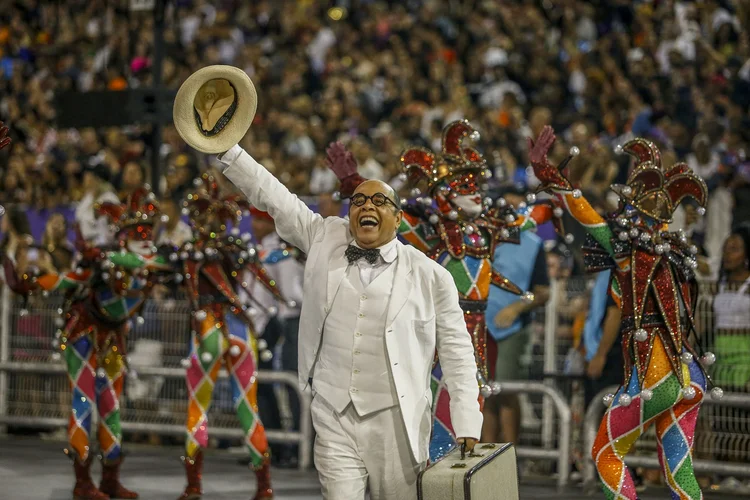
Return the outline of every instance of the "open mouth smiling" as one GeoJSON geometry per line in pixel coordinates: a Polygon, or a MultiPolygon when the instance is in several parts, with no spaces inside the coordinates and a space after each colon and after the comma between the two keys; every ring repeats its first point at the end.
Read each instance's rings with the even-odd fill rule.
{"type": "Polygon", "coordinates": [[[380,224],[376,217],[369,215],[364,215],[359,218],[359,223],[360,227],[365,228],[376,227],[380,224]]]}

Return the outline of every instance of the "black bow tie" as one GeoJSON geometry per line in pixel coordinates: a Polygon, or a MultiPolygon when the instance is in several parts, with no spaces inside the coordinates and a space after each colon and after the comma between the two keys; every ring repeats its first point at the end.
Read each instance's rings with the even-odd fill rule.
{"type": "Polygon", "coordinates": [[[363,249],[353,245],[349,245],[345,251],[345,255],[347,259],[350,264],[355,262],[362,258],[364,258],[369,264],[373,264],[377,261],[380,256],[380,250],[375,248],[376,249],[363,249]]]}

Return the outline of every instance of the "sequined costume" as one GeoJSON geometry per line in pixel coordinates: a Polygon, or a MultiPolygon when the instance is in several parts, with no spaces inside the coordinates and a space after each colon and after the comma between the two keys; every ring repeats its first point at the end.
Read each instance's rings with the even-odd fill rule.
{"type": "MultiPolygon", "coordinates": [[[[491,286],[496,286],[520,296],[524,292],[493,268],[492,260],[496,246],[503,243],[519,243],[519,231],[531,230],[552,218],[553,210],[549,204],[533,205],[527,215],[519,214],[500,197],[494,207],[490,198],[482,198],[482,184],[490,174],[480,152],[462,143],[468,136],[477,139],[478,135],[468,121],[460,120],[447,125],[443,131],[442,150],[437,154],[422,148],[407,149],[401,157],[404,174],[413,187],[416,203],[405,205],[399,235],[403,241],[417,248],[447,269],[451,274],[457,287],[468,331],[473,341],[482,400],[498,391],[498,385],[487,383],[488,375],[486,353],[487,333],[485,311],[491,286]]],[[[430,448],[430,460],[437,460],[455,446],[455,438],[450,420],[450,398],[443,380],[440,364],[437,359],[432,374],[431,384],[433,399],[433,430],[430,448]]],[[[342,184],[342,194],[351,193],[362,179],[352,172],[334,168],[342,184]]],[[[533,300],[533,295],[525,294],[526,300],[533,300]]]]}
{"type": "MultiPolygon", "coordinates": [[[[697,292],[694,272],[696,247],[689,246],[684,235],[667,231],[667,225],[677,205],[689,196],[701,206],[706,204],[707,192],[706,184],[683,163],[664,169],[658,149],[654,144],[642,139],[632,140],[623,146],[622,150],[635,158],[636,164],[626,184],[611,187],[620,196],[620,206],[615,214],[606,218],[599,215],[562,174],[562,168],[551,165],[545,157],[555,138],[548,127],[531,150],[530,159],[542,186],[586,228],[588,235],[583,247],[585,263],[588,271],[614,270],[610,290],[622,313],[621,333],[625,368],[624,382],[615,395],[606,397],[609,404],[594,444],[592,455],[600,475],[606,497],[612,499],[637,499],[633,481],[623,459],[637,439],[651,424],[655,424],[659,460],[673,499],[700,499],[702,494],[693,472],[691,453],[697,417],[709,380],[702,365],[713,363],[714,355],[707,352],[700,360],[688,340],[689,334],[694,331],[693,312],[697,292]]],[[[721,390],[715,387],[711,392],[713,397],[721,397],[721,390]]]]}
{"type": "Polygon", "coordinates": [[[189,398],[186,428],[186,452],[183,459],[186,469],[188,484],[180,499],[196,499],[201,497],[202,451],[208,444],[208,413],[216,380],[223,363],[229,373],[235,409],[245,435],[244,441],[250,452],[252,465],[256,473],[258,484],[255,500],[272,498],[268,445],[263,425],[259,418],[257,404],[257,368],[259,343],[262,348],[261,357],[271,356],[263,340],[256,340],[257,335],[251,317],[254,309],[243,304],[237,293],[242,288],[253,299],[243,276],[247,270],[278,299],[283,300],[274,282],[263,267],[254,247],[249,244],[249,234],[241,238],[237,229],[227,234],[227,222],[237,223],[241,217],[241,201],[236,197],[220,198],[216,180],[209,174],[204,174],[196,183],[197,191],[187,196],[186,209],[197,236],[195,240],[184,245],[169,257],[179,269],[179,280],[187,291],[192,310],[191,346],[189,355],[184,361],[189,398]]]}
{"type": "Polygon", "coordinates": [[[17,275],[10,261],[5,261],[9,287],[26,297],[35,292],[62,291],[67,301],[58,311],[61,315],[55,342],[66,364],[72,393],[72,409],[68,427],[69,449],[64,450],[73,460],[77,480],[73,496],[78,499],[135,498],[137,494],[122,487],[119,482],[119,468],[122,461],[122,440],[119,399],[122,392],[127,368],[126,358],[127,350],[126,340],[131,318],[136,317],[159,273],[169,271],[169,265],[164,257],[153,252],[152,225],[158,209],[152,194],[140,188],[128,197],[123,206],[107,203],[96,207],[100,214],[108,216],[117,237],[118,249],[95,248],[82,241],[77,242],[82,257],[75,271],[61,274],[47,274],[39,276],[17,275]],[[98,438],[103,466],[103,479],[98,490],[92,482],[89,473],[91,462],[91,427],[95,411],[98,415],[98,438]]]}

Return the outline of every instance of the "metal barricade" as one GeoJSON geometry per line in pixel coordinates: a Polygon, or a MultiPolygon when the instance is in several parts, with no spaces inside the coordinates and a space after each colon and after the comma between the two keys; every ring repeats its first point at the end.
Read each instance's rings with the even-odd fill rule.
{"type": "Polygon", "coordinates": [[[559,419],[558,448],[539,449],[522,446],[517,447],[518,456],[522,458],[536,458],[557,461],[558,475],[558,486],[563,487],[567,485],[569,474],[571,435],[571,412],[561,393],[554,388],[539,382],[521,381],[509,381],[500,383],[501,393],[515,393],[542,394],[553,403],[559,419]]]}
{"type": "MultiPolygon", "coordinates": [[[[0,308],[0,426],[59,428],[67,426],[70,410],[70,393],[66,371],[52,344],[55,329],[60,326],[57,311],[63,302],[55,295],[31,301],[27,311],[22,316],[20,301],[9,295],[5,287],[0,308]]],[[[188,304],[183,300],[148,301],[143,312],[143,321],[135,321],[129,337],[129,369],[126,386],[120,401],[122,416],[122,429],[129,432],[146,432],[161,435],[184,436],[188,399],[185,381],[185,368],[180,365],[189,348],[190,317],[188,304]]],[[[300,390],[296,373],[291,372],[260,370],[257,376],[260,384],[278,384],[289,388],[300,401],[300,431],[265,429],[268,441],[280,443],[298,443],[300,469],[305,469],[311,466],[312,428],[309,410],[312,396],[300,390]]],[[[210,437],[229,439],[244,437],[236,419],[227,372],[221,370],[214,389],[213,403],[209,411],[210,437]]]]}
{"type": "MultiPolygon", "coordinates": [[[[723,461],[695,458],[695,454],[703,454],[707,451],[701,446],[694,445],[692,462],[695,471],[739,476],[750,477],[750,463],[731,463],[723,461]]],[[[618,390],[618,386],[612,386],[601,391],[594,399],[587,409],[584,424],[584,438],[586,450],[590,451],[593,447],[600,423],[606,407],[603,400],[604,396],[609,393],[613,394],[618,390]]],[[[711,419],[713,407],[725,407],[750,409],[750,394],[738,393],[725,393],[721,400],[714,400],[707,396],[704,400],[700,413],[696,432],[696,445],[701,441],[697,438],[701,430],[701,421],[711,419]]],[[[641,456],[634,454],[630,454],[625,457],[626,464],[630,466],[652,468],[656,469],[661,468],[657,456],[641,456]]],[[[585,486],[589,486],[595,482],[597,476],[594,461],[589,456],[585,463],[583,478],[585,486]]],[[[653,425],[650,431],[653,435],[653,425]]]]}

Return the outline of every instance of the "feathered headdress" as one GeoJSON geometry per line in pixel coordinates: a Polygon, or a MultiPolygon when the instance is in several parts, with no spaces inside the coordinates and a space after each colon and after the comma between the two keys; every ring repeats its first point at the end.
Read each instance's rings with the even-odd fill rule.
{"type": "Polygon", "coordinates": [[[685,198],[692,197],[700,206],[706,208],[708,190],[705,182],[698,176],[684,163],[678,163],[665,170],[662,165],[660,153],[656,145],[645,139],[638,138],[628,142],[622,146],[622,150],[636,159],[636,165],[629,177],[626,185],[616,184],[611,187],[620,197],[622,203],[631,206],[640,212],[660,222],[670,222],[674,211],[685,198]]]}
{"type": "Polygon", "coordinates": [[[437,154],[425,148],[414,148],[408,149],[402,153],[401,158],[402,166],[410,183],[414,186],[426,185],[425,192],[430,194],[439,186],[459,176],[466,177],[465,181],[476,183],[489,176],[485,161],[481,154],[475,149],[464,145],[464,139],[469,138],[476,141],[480,135],[467,120],[460,120],[448,124],[443,131],[441,152],[437,154]]]}

